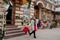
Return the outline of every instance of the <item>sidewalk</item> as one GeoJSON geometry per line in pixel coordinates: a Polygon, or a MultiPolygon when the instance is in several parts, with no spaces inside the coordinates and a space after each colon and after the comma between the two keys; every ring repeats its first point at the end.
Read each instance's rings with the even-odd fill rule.
{"type": "Polygon", "coordinates": [[[29,36],[28,34],[26,35],[21,36],[8,39],[4,39],[7,40],[60,40],[60,29],[58,28],[54,29],[41,29],[43,30],[39,29],[36,33],[37,38],[35,38],[37,39],[33,38],[33,35],[29,36]]]}

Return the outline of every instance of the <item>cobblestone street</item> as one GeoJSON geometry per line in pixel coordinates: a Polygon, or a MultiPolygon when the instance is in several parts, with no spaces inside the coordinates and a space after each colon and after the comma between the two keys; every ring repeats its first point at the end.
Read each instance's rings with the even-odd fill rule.
{"type": "Polygon", "coordinates": [[[52,29],[39,29],[36,33],[37,38],[35,38],[37,39],[33,38],[33,35],[29,36],[28,34],[26,35],[21,36],[8,39],[4,39],[7,40],[60,40],[60,28],[54,28],[52,29]]]}

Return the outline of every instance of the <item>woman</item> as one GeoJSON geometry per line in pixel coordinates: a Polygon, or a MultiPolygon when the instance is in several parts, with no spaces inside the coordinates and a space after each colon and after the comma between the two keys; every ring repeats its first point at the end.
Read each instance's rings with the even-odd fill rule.
{"type": "Polygon", "coordinates": [[[30,35],[33,34],[34,36],[34,38],[36,38],[36,34],[34,33],[36,33],[36,29],[35,30],[34,25],[36,27],[36,20],[33,18],[32,17],[30,25],[32,32],[31,31],[30,35]]]}
{"type": "Polygon", "coordinates": [[[38,30],[39,28],[40,26],[41,28],[42,23],[41,25],[41,20],[39,20],[37,24],[38,30]]]}

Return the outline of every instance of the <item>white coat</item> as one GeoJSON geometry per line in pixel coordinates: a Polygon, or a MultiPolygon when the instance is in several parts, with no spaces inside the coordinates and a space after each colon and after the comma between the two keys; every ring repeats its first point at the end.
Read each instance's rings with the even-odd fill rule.
{"type": "MultiPolygon", "coordinates": [[[[34,30],[34,20],[31,20],[31,23],[29,25],[31,30],[33,31],[34,30]]],[[[36,30],[37,30],[37,25],[36,25],[36,30]]],[[[36,23],[37,24],[37,23],[36,23]]]]}
{"type": "Polygon", "coordinates": [[[30,29],[33,30],[34,30],[34,20],[31,20],[31,23],[29,25],[30,29]]]}
{"type": "Polygon", "coordinates": [[[38,21],[40,20],[36,19],[36,28],[38,23],[38,21]]]}

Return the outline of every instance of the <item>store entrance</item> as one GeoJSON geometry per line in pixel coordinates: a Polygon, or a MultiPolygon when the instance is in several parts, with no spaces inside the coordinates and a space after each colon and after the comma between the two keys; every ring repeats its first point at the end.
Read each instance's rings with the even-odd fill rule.
{"type": "Polygon", "coordinates": [[[36,4],[36,6],[34,6],[34,10],[35,10],[34,14],[35,18],[38,18],[39,20],[39,8],[36,4]]]}
{"type": "Polygon", "coordinates": [[[9,6],[8,10],[6,11],[8,12],[6,16],[6,24],[13,24],[11,23],[12,21],[12,6],[9,6]]]}

